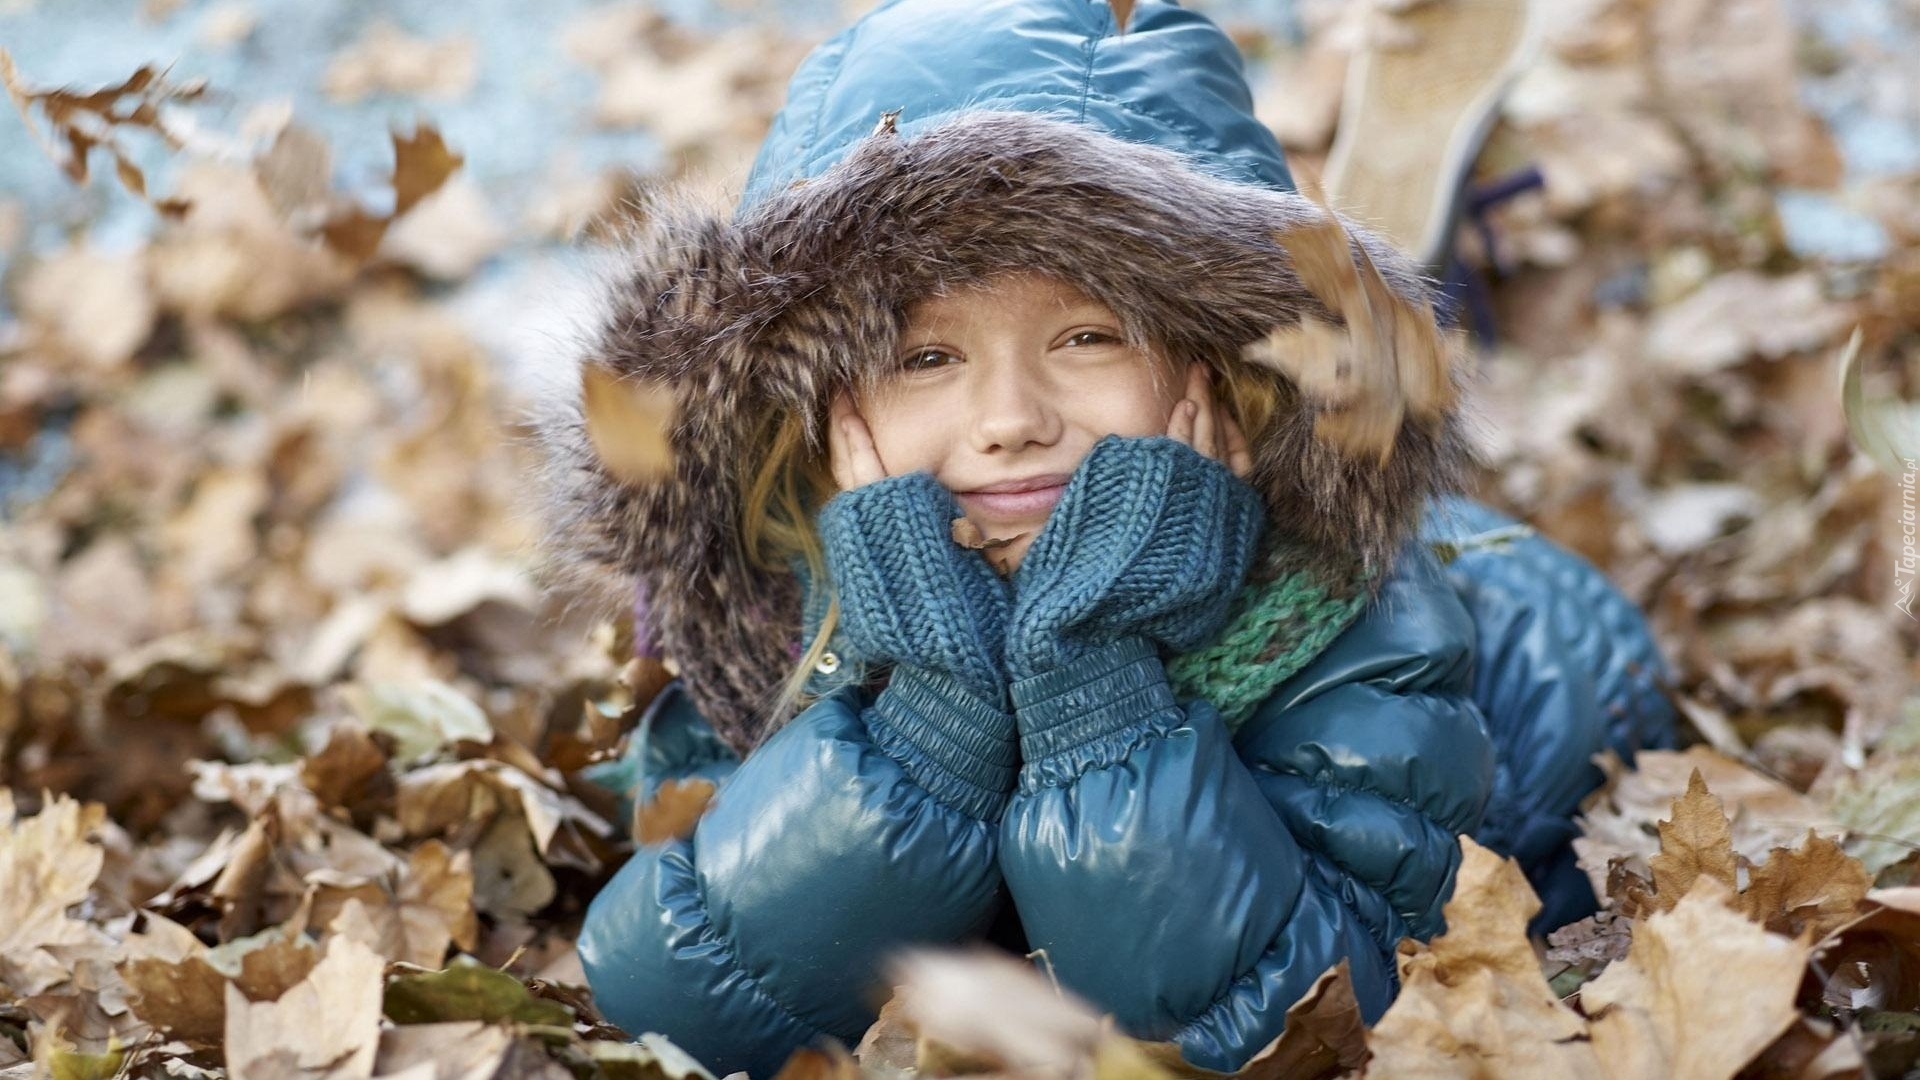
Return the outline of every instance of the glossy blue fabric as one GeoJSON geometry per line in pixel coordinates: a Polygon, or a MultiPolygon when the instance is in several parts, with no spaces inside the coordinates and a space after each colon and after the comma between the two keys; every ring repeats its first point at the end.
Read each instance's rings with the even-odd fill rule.
{"type": "Polygon", "coordinates": [[[1212,20],[1162,0],[1135,3],[1124,46],[1115,48],[1113,14],[1105,0],[889,0],[809,54],[791,79],[787,101],[755,158],[740,205],[742,212],[772,191],[823,172],[873,129],[880,115],[897,110],[896,129],[906,135],[965,107],[986,107],[1053,114],[1083,122],[1130,141],[1158,145],[1184,154],[1194,167],[1222,178],[1285,190],[1295,189],[1282,150],[1269,130],[1254,117],[1240,52],[1212,20]]]}
{"type": "MultiPolygon", "coordinates": [[[[1171,701],[1159,663],[1116,647],[1086,655],[1048,677],[1084,700],[1134,701],[1096,729],[1056,737],[1020,764],[1016,792],[997,823],[944,802],[912,778],[939,767],[938,758],[874,722],[873,700],[850,686],[815,704],[739,763],[674,684],[648,709],[627,756],[596,775],[629,801],[648,798],[664,777],[704,776],[721,787],[691,839],[639,851],[592,903],[579,942],[600,1008],[629,1031],[662,1031],[715,1069],[770,1076],[794,1049],[827,1034],[854,1046],[875,1014],[878,967],[889,947],[980,939],[999,918],[1026,947],[1046,947],[1060,981],[1111,1012],[1136,1035],[1174,1040],[1194,1064],[1232,1070],[1278,1033],[1287,1007],[1330,965],[1346,957],[1369,1020],[1392,1000],[1394,943],[1439,932],[1464,832],[1522,860],[1559,922],[1591,910],[1592,895],[1570,860],[1571,813],[1595,781],[1591,752],[1671,744],[1672,716],[1653,688],[1663,669],[1640,616],[1592,566],[1541,538],[1531,537],[1471,549],[1445,565],[1422,544],[1411,544],[1374,604],[1317,659],[1277,687],[1233,738],[1206,701],[1171,701]]],[[[1428,536],[1460,540],[1512,525],[1508,519],[1465,500],[1448,500],[1427,517],[1428,536]]]]}

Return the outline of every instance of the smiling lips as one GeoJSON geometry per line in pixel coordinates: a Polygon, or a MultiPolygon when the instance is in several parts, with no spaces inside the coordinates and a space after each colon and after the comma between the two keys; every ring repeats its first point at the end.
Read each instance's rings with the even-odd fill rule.
{"type": "Polygon", "coordinates": [[[990,518],[1017,519],[1049,512],[1060,498],[1068,479],[1065,474],[1046,474],[1010,481],[1006,481],[956,493],[963,505],[990,518]]]}

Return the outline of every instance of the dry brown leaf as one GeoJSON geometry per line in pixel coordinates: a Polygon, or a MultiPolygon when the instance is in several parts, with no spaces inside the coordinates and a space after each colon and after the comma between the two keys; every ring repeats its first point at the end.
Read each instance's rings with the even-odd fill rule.
{"type": "Polygon", "coordinates": [[[435,970],[443,965],[450,943],[471,951],[477,944],[478,926],[474,908],[474,879],[471,854],[467,851],[454,852],[438,840],[429,840],[414,851],[396,889],[380,882],[344,891],[331,914],[316,903],[315,919],[324,923],[332,933],[354,936],[387,959],[435,970]]]}
{"type": "Polygon", "coordinates": [[[1872,878],[1860,861],[1846,854],[1835,840],[1809,832],[1799,848],[1775,848],[1763,865],[1753,868],[1739,897],[1739,909],[1774,932],[1790,936],[1806,935],[1815,942],[1853,919],[1872,886],[1872,878]]]}
{"type": "Polygon", "coordinates": [[[300,763],[300,782],[313,793],[322,806],[350,808],[382,787],[391,788],[387,765],[395,744],[392,736],[372,731],[352,719],[335,722],[328,730],[328,740],[321,749],[305,756],[300,763]]]}
{"type": "Polygon", "coordinates": [[[9,51],[0,48],[0,79],[37,142],[75,183],[85,183],[89,175],[89,155],[96,146],[105,149],[114,160],[117,177],[128,190],[170,218],[186,211],[188,202],[178,198],[155,200],[148,195],[144,175],[131,161],[119,140],[123,128],[148,129],[176,145],[179,138],[161,122],[162,103],[196,101],[208,88],[203,78],[177,84],[150,65],[142,66],[120,84],[87,93],[67,88],[44,89],[28,86],[21,77],[9,51]],[[31,121],[31,111],[38,110],[53,129],[54,139],[49,141],[31,121]]]}
{"type": "Polygon", "coordinates": [[[464,162],[464,158],[448,148],[437,129],[421,123],[411,136],[396,130],[391,133],[395,156],[392,178],[395,202],[393,210],[385,215],[377,215],[358,206],[351,206],[337,213],[321,226],[321,234],[330,248],[356,263],[364,263],[372,258],[390,227],[423,199],[439,189],[464,162]]]}
{"type": "Polygon", "coordinates": [[[155,942],[153,933],[130,941],[129,957],[118,970],[133,993],[132,1008],[141,1018],[171,1036],[202,1048],[218,1047],[224,1038],[226,1009],[225,987],[231,983],[250,1001],[272,1001],[309,976],[319,959],[319,953],[300,933],[278,929],[209,950],[178,925],[156,919],[157,927],[170,927],[164,943],[155,942]]]}
{"type": "Polygon", "coordinates": [[[105,852],[92,838],[105,822],[105,807],[58,795],[33,817],[19,818],[11,791],[0,789],[0,981],[16,994],[32,994],[48,989],[67,977],[68,966],[53,953],[60,947],[86,944],[97,939],[99,933],[86,922],[69,916],[66,910],[86,900],[103,865],[105,852]]]}
{"type": "Polygon", "coordinates": [[[306,978],[272,1001],[252,1002],[240,988],[229,983],[225,991],[225,1058],[230,1076],[237,1080],[286,1080],[291,1077],[331,1080],[370,1080],[379,1040],[383,962],[377,954],[352,937],[337,936],[328,943],[325,955],[306,978]]]}
{"type": "Polygon", "coordinates": [[[882,1068],[902,1071],[918,1067],[918,1033],[905,1015],[904,1006],[898,995],[893,995],[881,1006],[876,1017],[853,1052],[854,1059],[867,1068],[882,1068]]]}
{"type": "Polygon", "coordinates": [[[1628,773],[1612,755],[1602,757],[1609,783],[1589,800],[1578,819],[1583,834],[1572,841],[1581,867],[1587,874],[1597,896],[1607,896],[1611,864],[1617,860],[1638,876],[1652,880],[1648,860],[1660,850],[1655,823],[1671,814],[1673,802],[1686,792],[1693,772],[1698,769],[1711,792],[1721,800],[1732,818],[1731,835],[1735,852],[1751,861],[1763,861],[1773,848],[1793,845],[1810,828],[1827,836],[1841,831],[1831,814],[1808,797],[1709,748],[1697,746],[1684,751],[1641,751],[1635,758],[1635,769],[1628,773]]]}
{"type": "Polygon", "coordinates": [[[1398,955],[1402,990],[1368,1038],[1372,1055],[1365,1074],[1391,1078],[1535,1076],[1574,1080],[1607,1076],[1583,1037],[1586,1026],[1580,1016],[1562,1004],[1547,982],[1527,936],[1526,925],[1541,906],[1517,865],[1462,837],[1463,857],[1452,898],[1443,909],[1447,930],[1425,947],[1405,939],[1398,955]]]}
{"type": "Polygon", "coordinates": [[[1367,1029],[1353,990],[1348,959],[1344,958],[1318,978],[1298,1002],[1288,1009],[1283,1032],[1235,1073],[1237,1080],[1310,1080],[1344,1074],[1363,1067],[1369,1057],[1367,1029]]]}
{"type": "Polygon", "coordinates": [[[669,778],[661,783],[650,800],[636,807],[632,827],[632,836],[637,843],[645,845],[686,838],[692,834],[700,818],[707,810],[716,788],[713,782],[700,778],[677,779],[669,778]]]}
{"type": "Polygon", "coordinates": [[[1807,944],[1770,933],[1732,909],[1733,896],[1714,879],[1702,876],[1672,910],[1652,915],[1638,926],[1626,961],[1613,964],[1580,991],[1581,1005],[1591,1018],[1592,1051],[1614,1077],[1669,1077],[1675,1080],[1729,1080],[1794,1023],[1798,1014],[1794,1000],[1810,952],[1807,944]]]}
{"type": "Polygon", "coordinates": [[[671,469],[674,460],[668,437],[676,410],[671,387],[642,385],[623,380],[601,365],[588,363],[581,368],[584,421],[593,448],[611,475],[628,484],[646,484],[657,480],[671,469]]]}
{"type": "Polygon", "coordinates": [[[1696,769],[1689,779],[1687,792],[1673,804],[1671,819],[1658,822],[1660,852],[1649,860],[1655,892],[1655,910],[1669,910],[1684,896],[1689,894],[1698,878],[1709,877],[1731,892],[1737,887],[1737,864],[1732,845],[1731,827],[1720,800],[1709,792],[1700,771],[1696,769]]]}

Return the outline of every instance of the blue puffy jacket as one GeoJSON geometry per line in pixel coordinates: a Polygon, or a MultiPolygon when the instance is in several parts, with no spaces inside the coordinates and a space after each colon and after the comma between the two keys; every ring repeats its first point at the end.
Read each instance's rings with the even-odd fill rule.
{"type": "MultiPolygon", "coordinates": [[[[941,803],[909,778],[915,767],[878,748],[860,720],[868,698],[852,687],[817,702],[741,761],[705,722],[676,681],[645,713],[627,756],[598,779],[642,801],[666,778],[703,777],[721,785],[692,838],[640,850],[592,903],[579,945],[600,1008],[623,1027],[663,1032],[715,1069],[770,1076],[794,1049],[827,1034],[854,1046],[877,1013],[878,962],[899,944],[957,942],[984,935],[1017,953],[1044,946],[1062,983],[1110,1011],[1136,1036],[1174,1040],[1195,1065],[1234,1070],[1280,1032],[1285,1011],[1324,969],[1346,956],[1369,1021],[1392,1000],[1394,943],[1437,933],[1465,832],[1520,859],[1544,894],[1548,926],[1591,912],[1594,896],[1570,859],[1571,814],[1599,779],[1589,757],[1608,744],[1621,752],[1671,741],[1671,720],[1653,686],[1663,667],[1636,611],[1591,565],[1537,537],[1522,536],[1462,552],[1447,566],[1425,548],[1410,548],[1373,605],[1313,662],[1282,684],[1230,741],[1216,717],[1140,747],[1124,764],[1077,778],[1069,790],[1022,783],[1002,820],[982,821],[941,803]],[[1001,868],[1041,882],[1011,905],[1001,868]],[[1067,863],[1074,870],[1047,883],[1038,875],[1067,863]]],[[[1460,540],[1512,525],[1489,509],[1456,500],[1428,519],[1432,538],[1460,540]]]]}
{"type": "MultiPolygon", "coordinates": [[[[1306,548],[1352,552],[1387,572],[1358,618],[1231,730],[1208,702],[1188,701],[1116,762],[1075,774],[1027,760],[1005,805],[953,797],[1008,768],[987,749],[874,735],[869,690],[846,683],[781,724],[758,714],[800,638],[802,586],[740,556],[736,510],[764,415],[824,416],[826,396],[891,347],[878,306],[1013,266],[1055,272],[1183,347],[1228,363],[1274,327],[1322,309],[1293,272],[1283,238],[1321,213],[1295,193],[1278,145],[1253,116],[1237,50],[1211,21],[1162,0],[1141,0],[1123,37],[1103,0],[893,0],[815,50],[801,66],[730,221],[657,203],[586,360],[674,389],[673,470],[653,485],[617,480],[596,460],[575,400],[536,419],[548,455],[546,536],[561,580],[614,606],[643,591],[642,634],[677,661],[683,676],[648,708],[626,757],[599,777],[633,801],[670,777],[703,776],[720,785],[691,838],[640,849],[591,904],[578,945],[598,1003],[623,1028],[664,1033],[717,1071],[772,1075],[792,1050],[824,1035],[855,1044],[879,1007],[878,964],[896,946],[986,937],[1019,952],[1044,947],[1060,980],[1143,1037],[1173,1040],[1195,1065],[1233,1070],[1278,1034],[1287,1007],[1329,966],[1346,957],[1369,1020],[1391,1001],[1395,942],[1438,932],[1464,832],[1517,857],[1546,895],[1543,924],[1574,919],[1594,902],[1568,848],[1575,805],[1599,780],[1593,753],[1669,743],[1673,719],[1656,686],[1663,669],[1640,614],[1589,564],[1537,537],[1462,543],[1512,523],[1453,495],[1468,456],[1458,414],[1406,423],[1387,462],[1356,465],[1316,442],[1312,411],[1294,400],[1252,447],[1272,523],[1306,548]]],[[[1357,227],[1352,233],[1395,290],[1425,304],[1432,294],[1406,260],[1357,227]]],[[[1055,677],[1069,696],[1106,672],[1069,666],[1055,677]]]]}

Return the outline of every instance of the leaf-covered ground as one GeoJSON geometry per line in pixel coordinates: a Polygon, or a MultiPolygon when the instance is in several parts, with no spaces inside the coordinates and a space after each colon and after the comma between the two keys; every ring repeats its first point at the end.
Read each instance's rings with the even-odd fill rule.
{"type": "MultiPolygon", "coordinates": [[[[590,622],[531,581],[519,356],[503,355],[451,295],[510,246],[557,236],[589,243],[618,224],[621,194],[671,177],[623,171],[544,189],[512,221],[490,214],[462,156],[429,122],[395,134],[392,161],[340,161],[297,113],[258,109],[227,131],[207,102],[247,103],[247,85],[201,86],[153,67],[118,85],[55,91],[17,54],[6,82],[45,146],[40,158],[111,200],[145,200],[151,226],[142,244],[19,245],[36,207],[0,200],[0,246],[11,253],[0,359],[0,1072],[8,1076],[299,1077],[685,1076],[700,1069],[656,1037],[635,1044],[596,1020],[571,943],[584,904],[642,833],[685,828],[699,791],[625,821],[580,770],[615,753],[661,673],[631,660],[628,627],[590,622]],[[335,185],[384,167],[391,198],[335,185]],[[165,188],[147,183],[155,146],[170,157],[165,188]]],[[[1489,178],[1533,163],[1546,183],[1492,211],[1493,252],[1468,235],[1502,334],[1477,390],[1490,464],[1480,492],[1601,565],[1651,612],[1695,746],[1611,769],[1582,820],[1581,862],[1608,903],[1600,915],[1529,943],[1532,898],[1514,869],[1470,846],[1444,938],[1402,950],[1403,995],[1368,1032],[1338,970],[1295,1007],[1288,1034],[1246,1071],[1263,1076],[1902,1076],[1920,1056],[1920,723],[1911,464],[1920,384],[1920,164],[1898,150],[1898,124],[1920,118],[1913,0],[1783,7],[1781,0],[1585,0],[1552,6],[1549,40],[1481,159],[1489,178]],[[1842,348],[1857,326],[1859,349],[1843,382],[1842,348]]],[[[1194,1075],[1163,1047],[1132,1043],[1012,957],[928,954],[902,958],[894,1000],[862,1046],[795,1059],[797,1077],[1017,1071],[1133,1078],[1194,1075]]],[[[559,43],[599,88],[581,119],[610,130],[649,129],[686,169],[736,170],[757,141],[805,41],[775,30],[707,34],[616,5],[578,17],[559,43]]],[[[1324,159],[1348,48],[1395,25],[1333,2],[1304,5],[1305,42],[1280,40],[1220,9],[1260,73],[1261,108],[1306,176],[1324,159]]],[[[376,27],[328,59],[326,94],[456,99],[473,85],[473,49],[376,27]]],[[[255,31],[231,4],[219,24],[233,48],[255,31]]]]}

